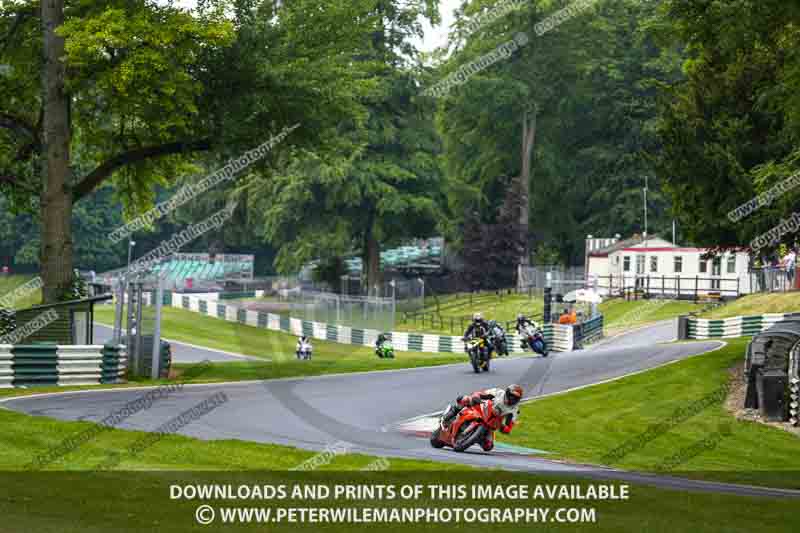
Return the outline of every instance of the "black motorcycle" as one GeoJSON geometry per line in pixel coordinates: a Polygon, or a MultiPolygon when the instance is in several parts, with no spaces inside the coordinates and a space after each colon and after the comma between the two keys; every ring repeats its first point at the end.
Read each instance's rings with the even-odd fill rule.
{"type": "Polygon", "coordinates": [[[505,330],[495,321],[493,320],[489,322],[489,327],[488,340],[491,347],[499,356],[508,356],[509,354],[508,344],[505,330]]]}
{"type": "Polygon", "coordinates": [[[465,345],[465,350],[469,356],[471,364],[475,373],[479,373],[483,371],[490,371],[491,350],[487,339],[483,336],[473,336],[464,339],[465,345]]]}

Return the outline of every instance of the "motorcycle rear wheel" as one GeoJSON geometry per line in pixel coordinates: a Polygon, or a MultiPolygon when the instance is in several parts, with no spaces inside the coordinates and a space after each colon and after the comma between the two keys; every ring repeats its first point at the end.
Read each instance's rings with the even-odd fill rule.
{"type": "Polygon", "coordinates": [[[463,430],[456,436],[453,447],[456,452],[463,452],[471,446],[484,440],[487,429],[480,425],[477,429],[468,434],[464,435],[463,430]]]}

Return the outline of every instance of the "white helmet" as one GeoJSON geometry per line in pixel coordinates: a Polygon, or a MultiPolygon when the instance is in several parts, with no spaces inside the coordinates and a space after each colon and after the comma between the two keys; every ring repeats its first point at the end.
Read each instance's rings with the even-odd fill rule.
{"type": "Polygon", "coordinates": [[[482,319],[482,314],[479,312],[475,312],[473,315],[473,321],[483,320],[482,319]]]}

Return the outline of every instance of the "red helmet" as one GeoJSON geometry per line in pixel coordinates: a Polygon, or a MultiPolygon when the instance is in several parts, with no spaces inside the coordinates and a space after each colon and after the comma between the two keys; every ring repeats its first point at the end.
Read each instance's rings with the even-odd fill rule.
{"type": "Polygon", "coordinates": [[[521,386],[514,384],[507,386],[505,391],[504,400],[505,404],[509,406],[514,406],[522,399],[523,395],[523,390],[521,386]]]}

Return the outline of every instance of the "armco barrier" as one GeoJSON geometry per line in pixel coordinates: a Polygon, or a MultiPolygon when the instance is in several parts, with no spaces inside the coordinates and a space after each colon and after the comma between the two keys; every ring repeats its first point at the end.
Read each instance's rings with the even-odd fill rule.
{"type": "Polygon", "coordinates": [[[604,320],[603,315],[599,315],[586,321],[582,324],[576,327],[577,332],[579,332],[580,337],[579,341],[580,345],[588,344],[600,339],[603,335],[604,320]]]}
{"type": "Polygon", "coordinates": [[[679,330],[679,338],[687,339],[731,338],[752,336],[768,329],[776,324],[792,318],[800,318],[800,313],[790,313],[788,314],[769,314],[733,317],[724,319],[703,319],[691,317],[680,317],[679,330]]]}
{"type": "MultiPolygon", "coordinates": [[[[210,317],[223,319],[230,322],[238,322],[265,329],[284,332],[299,336],[304,334],[316,339],[361,346],[374,346],[380,331],[376,330],[353,328],[286,317],[281,315],[247,310],[235,307],[230,303],[222,304],[212,301],[206,301],[201,305],[199,297],[172,293],[172,306],[203,314],[210,317]]],[[[403,332],[390,332],[389,336],[396,350],[435,353],[463,353],[464,345],[459,336],[451,336],[403,332]]],[[[545,324],[542,329],[550,350],[563,352],[572,350],[575,344],[574,327],[569,325],[545,324]]],[[[522,353],[521,340],[518,335],[508,334],[509,351],[513,353],[522,353]]],[[[599,329],[602,333],[602,322],[599,329]]]]}
{"type": "Polygon", "coordinates": [[[127,365],[126,348],[122,345],[72,345],[39,344],[35,345],[0,345],[0,386],[69,385],[81,385],[124,382],[127,365]]]}

